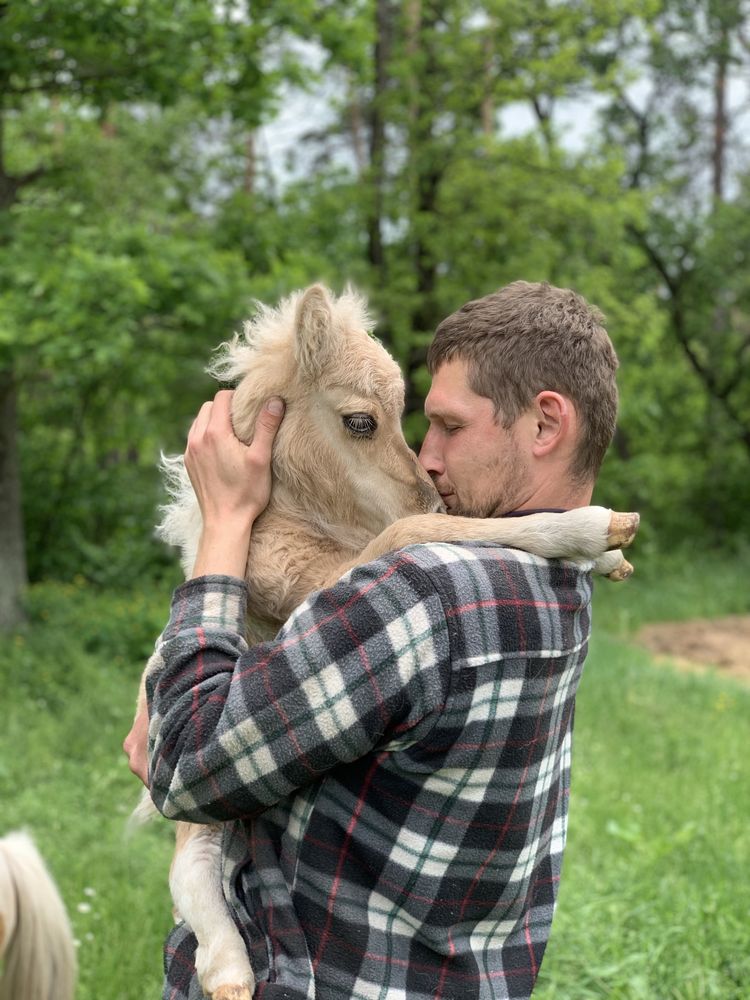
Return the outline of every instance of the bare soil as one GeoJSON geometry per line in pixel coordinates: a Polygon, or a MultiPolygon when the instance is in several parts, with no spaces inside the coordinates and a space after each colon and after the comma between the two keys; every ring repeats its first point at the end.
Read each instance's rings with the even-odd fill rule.
{"type": "Polygon", "coordinates": [[[750,684],[750,615],[734,615],[719,619],[697,619],[684,622],[651,624],[642,628],[636,636],[636,641],[660,658],[669,660],[682,668],[703,671],[712,669],[750,684]]]}

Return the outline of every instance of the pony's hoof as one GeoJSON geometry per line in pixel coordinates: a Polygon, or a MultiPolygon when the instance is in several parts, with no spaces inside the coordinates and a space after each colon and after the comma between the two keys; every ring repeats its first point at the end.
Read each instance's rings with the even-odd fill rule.
{"type": "Polygon", "coordinates": [[[630,577],[634,573],[634,568],[624,557],[621,562],[607,575],[608,579],[615,582],[620,582],[630,577]]]}
{"type": "Polygon", "coordinates": [[[630,545],[635,537],[639,525],[640,517],[638,513],[624,513],[611,511],[607,541],[609,549],[618,549],[630,545]]]}
{"type": "Polygon", "coordinates": [[[231,984],[220,986],[211,993],[211,1000],[252,1000],[253,992],[253,988],[247,985],[236,985],[231,984]]]}

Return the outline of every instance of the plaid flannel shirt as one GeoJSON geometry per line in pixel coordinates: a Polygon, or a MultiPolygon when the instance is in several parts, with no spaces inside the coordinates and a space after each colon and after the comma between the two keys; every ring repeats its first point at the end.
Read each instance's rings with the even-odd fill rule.
{"type": "MultiPolygon", "coordinates": [[[[485,543],[413,545],[352,571],[332,588],[312,595],[292,616],[273,641],[248,648],[244,638],[246,584],[231,577],[202,577],[178,587],[148,689],[151,716],[150,762],[153,798],[166,817],[201,822],[224,821],[223,888],[257,974],[257,1000],[472,1000],[518,1000],[531,994],[549,935],[565,841],[574,701],[590,631],[590,574],[574,563],[547,560],[485,543]]],[[[186,924],[176,925],[165,946],[165,999],[202,998],[193,967],[195,939],[186,924]]]]}

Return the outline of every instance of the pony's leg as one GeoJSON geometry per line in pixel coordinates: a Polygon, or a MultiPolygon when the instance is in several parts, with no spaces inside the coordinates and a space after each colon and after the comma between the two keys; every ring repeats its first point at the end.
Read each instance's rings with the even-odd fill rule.
{"type": "MultiPolygon", "coordinates": [[[[348,569],[363,564],[388,552],[415,543],[469,541],[489,541],[513,547],[547,558],[598,559],[608,550],[630,544],[635,536],[639,521],[639,514],[613,512],[605,508],[590,506],[559,513],[537,513],[518,518],[499,518],[481,519],[435,514],[417,515],[401,519],[388,527],[369,543],[358,557],[337,569],[337,576],[325,582],[330,583],[348,569]]],[[[625,561],[621,554],[608,560],[606,575],[611,576],[625,561]]]]}
{"type": "Polygon", "coordinates": [[[195,958],[197,974],[203,990],[212,1000],[251,1000],[256,985],[244,942],[232,919],[223,894],[221,880],[221,828],[214,826],[177,823],[177,846],[170,873],[170,888],[176,909],[195,934],[198,944],[195,958]]]}
{"type": "MultiPolygon", "coordinates": [[[[221,829],[215,826],[206,826],[177,822],[176,827],[176,846],[170,873],[170,885],[175,911],[187,922],[197,938],[196,969],[203,991],[213,1000],[251,1000],[254,991],[255,981],[244,943],[233,921],[224,899],[221,881],[221,829]]],[[[147,711],[145,685],[146,677],[161,668],[161,658],[156,650],[147,663],[141,679],[135,719],[147,711]]],[[[146,792],[131,817],[131,822],[144,822],[156,812],[150,797],[146,792]]]]}
{"type": "Polygon", "coordinates": [[[615,582],[620,582],[631,576],[634,571],[633,567],[625,558],[620,550],[613,550],[605,553],[601,556],[595,559],[593,568],[595,573],[606,577],[615,582]]]}

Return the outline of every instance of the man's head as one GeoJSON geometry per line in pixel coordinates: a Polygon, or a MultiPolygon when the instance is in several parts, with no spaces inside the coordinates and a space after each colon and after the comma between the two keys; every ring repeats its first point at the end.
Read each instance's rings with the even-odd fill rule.
{"type": "Polygon", "coordinates": [[[432,476],[450,512],[479,516],[497,515],[524,506],[570,506],[588,502],[600,465],[614,433],[617,409],[616,354],[604,327],[602,314],[571,290],[518,281],[492,294],[468,303],[440,324],[426,358],[434,381],[424,407],[431,424],[419,457],[432,476]]]}

